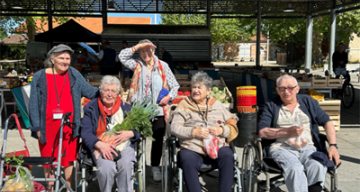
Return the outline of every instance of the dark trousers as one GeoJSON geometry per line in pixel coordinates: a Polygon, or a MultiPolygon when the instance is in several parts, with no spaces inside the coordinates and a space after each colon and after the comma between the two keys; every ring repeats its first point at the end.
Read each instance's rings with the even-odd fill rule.
{"type": "Polygon", "coordinates": [[[153,138],[151,153],[151,166],[159,166],[162,154],[163,143],[163,139],[164,137],[166,124],[163,116],[159,116],[155,118],[156,119],[152,122],[153,138]]]}
{"type": "Polygon", "coordinates": [[[232,149],[229,147],[221,147],[218,153],[218,158],[214,160],[208,157],[187,149],[181,149],[179,153],[179,160],[180,166],[183,170],[184,179],[186,187],[188,192],[201,192],[201,187],[198,176],[202,164],[211,164],[219,169],[219,184],[218,191],[225,192],[230,192],[232,189],[233,180],[234,176],[234,158],[232,149]]]}

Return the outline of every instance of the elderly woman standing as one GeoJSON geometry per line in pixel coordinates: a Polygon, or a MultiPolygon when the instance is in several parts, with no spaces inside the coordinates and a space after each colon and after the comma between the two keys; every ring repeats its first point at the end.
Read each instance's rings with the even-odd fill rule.
{"type": "Polygon", "coordinates": [[[121,124],[126,114],[130,109],[130,105],[121,101],[120,93],[122,88],[121,87],[120,80],[116,77],[107,75],[102,78],[100,86],[100,97],[89,102],[84,109],[84,116],[81,122],[81,137],[88,151],[92,153],[93,159],[99,171],[97,171],[97,176],[100,189],[105,192],[110,192],[116,179],[116,181],[119,192],[133,192],[133,185],[131,181],[131,178],[133,170],[133,165],[136,160],[135,155],[134,143],[140,138],[140,134],[134,130],[118,132],[114,137],[114,141],[110,142],[100,140],[101,135],[106,131],[112,129],[117,124],[121,124]],[[119,157],[118,151],[114,148],[123,142],[126,145],[122,150],[119,157]]]}
{"type": "Polygon", "coordinates": [[[133,47],[123,49],[118,56],[124,66],[134,71],[128,97],[132,102],[147,99],[145,98],[150,98],[153,103],[158,105],[159,114],[153,121],[153,136],[154,140],[152,144],[151,157],[152,172],[154,181],[161,181],[161,172],[159,166],[162,153],[162,147],[165,130],[165,122],[168,117],[168,112],[167,107],[170,101],[176,98],[179,85],[167,63],[159,59],[155,54],[155,50],[156,46],[149,40],[146,39],[141,41],[133,47]],[[141,59],[133,59],[133,54],[138,51],[141,59]]]}
{"type": "Polygon", "coordinates": [[[231,113],[218,101],[214,97],[210,96],[212,83],[212,79],[204,72],[198,72],[191,78],[191,95],[180,102],[177,107],[172,116],[171,133],[178,137],[180,141],[181,150],[179,152],[179,159],[180,167],[182,167],[187,191],[192,192],[200,192],[201,188],[198,176],[198,171],[203,163],[218,165],[219,170],[219,187],[218,191],[226,192],[230,192],[232,186],[234,173],[233,169],[234,163],[233,151],[229,146],[230,142],[237,137],[238,131],[236,124],[237,122],[237,116],[231,113]],[[218,150],[205,150],[204,140],[210,136],[216,138],[218,142],[217,144],[218,150]],[[217,153],[217,155],[208,152],[210,151],[217,153]]]}
{"type": "MultiPolygon", "coordinates": [[[[71,185],[71,177],[73,169],[72,162],[76,160],[78,140],[80,121],[80,101],[82,96],[89,98],[97,97],[98,89],[90,85],[76,69],[70,66],[71,62],[71,55],[74,51],[69,46],[62,44],[55,46],[48,52],[46,61],[49,66],[35,73],[31,85],[31,91],[29,105],[29,111],[31,126],[32,136],[36,137],[39,141],[40,151],[42,157],[53,157],[57,158],[58,150],[60,124],[61,124],[62,115],[71,111],[70,121],[74,123],[72,127],[64,126],[63,146],[62,147],[64,156],[62,157],[61,164],[65,169],[65,179],[69,188],[71,185]]],[[[49,177],[54,177],[47,169],[45,174],[49,177]]],[[[52,190],[52,183],[49,183],[49,190],[52,190]]]]}

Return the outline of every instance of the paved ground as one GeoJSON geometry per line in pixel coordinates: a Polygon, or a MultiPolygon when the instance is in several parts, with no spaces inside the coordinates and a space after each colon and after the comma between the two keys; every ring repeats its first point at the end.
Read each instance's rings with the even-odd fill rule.
{"type": "MultiPolygon", "coordinates": [[[[352,128],[342,128],[337,133],[338,142],[341,154],[342,164],[338,170],[338,176],[339,186],[342,191],[347,192],[355,192],[359,191],[358,187],[360,182],[360,140],[358,139],[360,136],[360,127],[352,128]]],[[[8,137],[8,151],[18,150],[22,148],[22,144],[17,135],[16,130],[10,130],[8,137]]],[[[32,155],[37,156],[39,153],[37,145],[37,141],[29,137],[29,131],[25,130],[24,132],[26,136],[29,149],[32,155]]],[[[147,191],[152,192],[159,192],[161,189],[161,185],[152,181],[150,175],[150,169],[147,169],[148,182],[147,183],[147,191]]],[[[205,178],[210,187],[208,189],[216,189],[217,180],[209,177],[205,178]]],[[[91,189],[97,189],[97,185],[92,185],[91,189]]],[[[214,192],[217,190],[209,190],[214,192]]],[[[241,153],[239,157],[241,160],[241,153]]],[[[88,190],[91,191],[97,191],[95,190],[88,190]]],[[[241,151],[241,147],[239,150],[241,151]]]]}

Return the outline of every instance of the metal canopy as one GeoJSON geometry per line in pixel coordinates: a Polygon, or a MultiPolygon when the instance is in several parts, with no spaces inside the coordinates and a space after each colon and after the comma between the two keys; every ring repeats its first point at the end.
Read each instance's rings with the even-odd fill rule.
{"type": "Polygon", "coordinates": [[[181,13],[186,14],[208,14],[212,17],[222,18],[231,17],[235,17],[256,18],[256,14],[259,6],[261,9],[260,11],[263,18],[273,18],[304,17],[310,15],[314,16],[324,14],[329,14],[332,8],[338,12],[342,12],[360,8],[360,0],[0,0],[0,9],[1,15],[14,16],[57,16],[100,17],[105,13],[162,13],[177,14],[181,13]]]}
{"type": "Polygon", "coordinates": [[[109,13],[147,13],[170,14],[202,14],[206,15],[206,26],[209,27],[211,18],[251,18],[256,19],[257,23],[256,44],[256,66],[260,66],[260,37],[261,23],[262,19],[270,18],[306,18],[307,23],[306,46],[306,60],[305,65],[307,68],[311,67],[311,50],[312,46],[311,42],[312,30],[312,19],[317,16],[326,15],[330,15],[332,19],[331,29],[330,52],[334,52],[336,14],[357,9],[360,9],[360,0],[0,0],[0,16],[48,16],[49,29],[52,29],[52,18],[58,16],[87,17],[102,17],[103,26],[108,25],[107,18],[109,13]]]}

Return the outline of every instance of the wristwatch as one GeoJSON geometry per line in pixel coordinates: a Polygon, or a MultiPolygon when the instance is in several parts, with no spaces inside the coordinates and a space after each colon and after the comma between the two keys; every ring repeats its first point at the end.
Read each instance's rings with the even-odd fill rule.
{"type": "Polygon", "coordinates": [[[329,147],[334,146],[337,150],[338,148],[337,144],[329,144],[329,147]]]}

